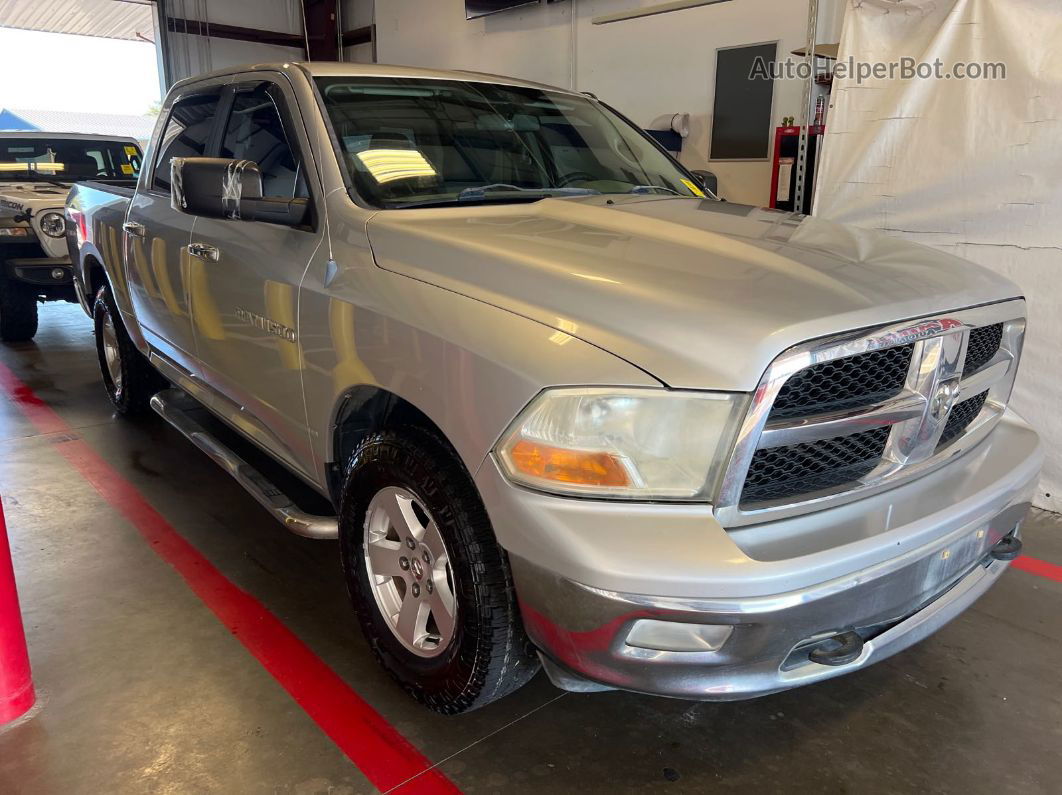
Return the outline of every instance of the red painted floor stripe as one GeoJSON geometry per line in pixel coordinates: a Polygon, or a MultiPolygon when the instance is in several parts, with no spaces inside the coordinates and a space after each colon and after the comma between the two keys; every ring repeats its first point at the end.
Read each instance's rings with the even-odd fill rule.
{"type": "Polygon", "coordinates": [[[1058,582],[1062,582],[1062,566],[1025,555],[1016,559],[1011,565],[1014,568],[1048,579],[1058,582]]]}
{"type": "MultiPolygon", "coordinates": [[[[169,524],[167,520],[150,505],[131,482],[124,478],[84,441],[72,438],[55,447],[104,498],[130,521],[161,558],[173,567],[203,602],[379,790],[388,790],[417,775],[401,792],[406,793],[456,793],[460,791],[437,769],[424,773],[432,764],[258,600],[232,583],[169,524]]],[[[73,430],[55,411],[33,394],[10,369],[0,363],[0,384],[38,430],[44,433],[73,430]]]]}

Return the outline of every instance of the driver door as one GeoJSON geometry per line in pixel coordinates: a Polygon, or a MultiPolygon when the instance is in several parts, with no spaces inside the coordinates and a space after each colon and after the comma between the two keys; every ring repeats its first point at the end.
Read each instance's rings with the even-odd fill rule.
{"type": "MultiPolygon", "coordinates": [[[[309,224],[296,228],[265,222],[197,217],[192,237],[189,277],[189,293],[197,351],[203,376],[218,401],[214,407],[236,427],[306,477],[312,478],[314,468],[302,390],[302,350],[298,335],[299,286],[309,263],[328,259],[319,215],[312,211],[309,224]]],[[[220,141],[219,157],[255,161],[261,169],[264,196],[284,198],[321,196],[304,132],[289,111],[295,100],[281,80],[266,79],[229,86],[231,95],[220,141]]]]}

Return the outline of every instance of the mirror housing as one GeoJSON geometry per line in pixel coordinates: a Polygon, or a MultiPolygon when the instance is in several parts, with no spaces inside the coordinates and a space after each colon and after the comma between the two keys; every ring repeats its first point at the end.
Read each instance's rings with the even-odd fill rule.
{"type": "Polygon", "coordinates": [[[309,214],[309,201],[304,198],[263,198],[262,193],[262,181],[260,169],[254,161],[219,158],[192,157],[186,158],[174,157],[171,161],[171,206],[177,211],[196,216],[230,220],[258,221],[291,226],[304,226],[309,214]]]}
{"type": "Polygon", "coordinates": [[[703,188],[715,197],[719,197],[718,188],[718,180],[716,176],[713,172],[705,170],[695,170],[691,172],[698,180],[703,188]]]}

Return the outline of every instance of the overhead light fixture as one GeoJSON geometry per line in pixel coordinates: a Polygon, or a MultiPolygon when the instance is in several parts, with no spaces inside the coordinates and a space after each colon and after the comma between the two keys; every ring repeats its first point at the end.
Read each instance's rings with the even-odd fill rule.
{"type": "Polygon", "coordinates": [[[683,10],[725,2],[730,0],[675,0],[671,2],[667,2],[656,5],[625,11],[607,14],[592,18],[592,24],[601,25],[676,11],[683,10]]]}
{"type": "Polygon", "coordinates": [[[397,180],[437,176],[437,172],[420,151],[405,149],[369,149],[357,153],[357,157],[377,182],[383,184],[397,180]]]}

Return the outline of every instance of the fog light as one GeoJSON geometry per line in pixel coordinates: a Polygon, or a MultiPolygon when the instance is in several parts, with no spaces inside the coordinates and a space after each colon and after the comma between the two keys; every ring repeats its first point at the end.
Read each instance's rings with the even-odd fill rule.
{"type": "Polygon", "coordinates": [[[627,637],[626,645],[653,650],[683,652],[694,652],[717,651],[723,646],[733,632],[733,627],[728,625],[689,624],[647,619],[641,619],[636,622],[627,637]]]}
{"type": "Polygon", "coordinates": [[[64,279],[66,274],[64,270],[59,268],[51,270],[51,277],[56,280],[60,280],[64,279]]]}

